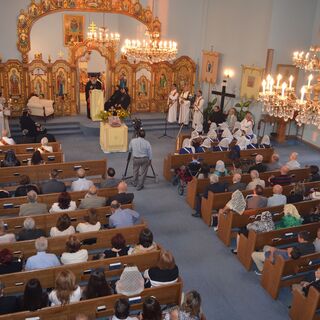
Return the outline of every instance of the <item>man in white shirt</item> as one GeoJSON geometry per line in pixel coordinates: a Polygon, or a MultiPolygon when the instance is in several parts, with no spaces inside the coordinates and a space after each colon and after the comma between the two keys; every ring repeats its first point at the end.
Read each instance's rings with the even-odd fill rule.
{"type": "Polygon", "coordinates": [[[248,185],[247,184],[246,190],[251,190],[255,189],[256,186],[259,185],[264,188],[265,188],[265,181],[260,179],[259,176],[259,172],[257,170],[253,170],[250,172],[250,176],[252,180],[248,185]]]}
{"type": "Polygon", "coordinates": [[[115,200],[111,202],[111,210],[112,214],[109,219],[109,226],[112,228],[121,228],[128,227],[132,226],[138,222],[140,217],[139,213],[131,209],[121,209],[121,204],[117,201],[115,200]]]}
{"type": "Polygon", "coordinates": [[[283,188],[282,186],[278,184],[273,186],[273,194],[272,196],[268,198],[268,201],[267,206],[270,207],[284,205],[287,203],[287,199],[285,195],[282,194],[283,190],[283,188]]]}
{"type": "Polygon", "coordinates": [[[202,131],[203,127],[203,112],[204,100],[202,96],[202,91],[200,90],[198,90],[196,99],[193,106],[194,108],[193,119],[192,124],[192,128],[194,129],[198,129],[198,131],[202,131]]]}
{"type": "Polygon", "coordinates": [[[89,190],[90,187],[94,185],[92,181],[85,178],[85,170],[82,168],[81,168],[77,170],[77,174],[78,178],[77,180],[72,182],[71,189],[71,191],[80,191],[89,190]]]}
{"type": "Polygon", "coordinates": [[[299,169],[301,166],[299,162],[297,161],[298,155],[298,153],[296,152],[292,152],[289,158],[289,160],[286,164],[286,165],[289,169],[290,170],[299,169]]]}

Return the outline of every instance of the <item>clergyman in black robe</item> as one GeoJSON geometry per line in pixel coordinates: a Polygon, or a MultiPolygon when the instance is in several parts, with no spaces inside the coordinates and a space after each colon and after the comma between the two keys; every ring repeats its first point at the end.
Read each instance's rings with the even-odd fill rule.
{"type": "Polygon", "coordinates": [[[100,80],[98,80],[98,74],[89,74],[90,78],[90,79],[87,83],[85,88],[85,92],[87,105],[87,116],[90,120],[91,119],[90,114],[90,93],[91,91],[96,89],[98,90],[102,90],[102,84],[100,80]]]}

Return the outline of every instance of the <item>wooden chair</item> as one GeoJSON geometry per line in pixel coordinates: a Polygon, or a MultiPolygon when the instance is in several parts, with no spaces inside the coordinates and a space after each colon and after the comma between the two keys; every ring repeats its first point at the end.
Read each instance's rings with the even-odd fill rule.
{"type": "MultiPolygon", "coordinates": [[[[220,240],[227,246],[229,246],[233,237],[235,237],[237,233],[232,230],[237,229],[244,227],[249,223],[253,222],[262,212],[267,211],[274,213],[273,218],[274,222],[280,220],[283,215],[282,213],[283,209],[283,205],[280,206],[262,208],[256,209],[246,210],[243,215],[234,214],[230,212],[226,214],[222,213],[219,213],[218,225],[218,229],[217,234],[220,240]]],[[[320,200],[311,200],[309,201],[304,201],[294,204],[302,216],[309,215],[310,211],[317,206],[320,202],[320,200]]]]}
{"type": "MultiPolygon", "coordinates": [[[[210,165],[214,165],[218,160],[222,160],[226,165],[230,165],[233,161],[229,157],[230,151],[222,151],[218,152],[213,152],[193,154],[185,154],[181,155],[169,154],[165,157],[163,167],[163,175],[167,181],[171,181],[173,175],[174,169],[179,168],[180,166],[188,164],[194,156],[203,159],[204,162],[210,165]]],[[[261,154],[264,158],[264,162],[270,162],[271,156],[275,150],[271,148],[269,149],[258,149],[242,150],[240,153],[242,159],[253,159],[257,154],[261,154]]]]}
{"type": "MultiPolygon", "coordinates": [[[[218,210],[224,207],[231,198],[233,192],[217,193],[209,192],[208,198],[202,197],[201,202],[201,216],[205,223],[209,226],[211,225],[211,218],[213,210],[218,210]]],[[[306,189],[315,188],[320,186],[320,182],[309,182],[304,184],[306,189]]],[[[264,196],[268,197],[272,196],[273,192],[273,187],[268,187],[264,189],[264,196]]],[[[283,187],[283,195],[289,195],[292,189],[292,185],[288,185],[283,187]]],[[[254,192],[251,190],[242,191],[244,197],[254,192]]]]}
{"type": "MultiPolygon", "coordinates": [[[[0,146],[0,154],[2,154],[9,150],[14,150],[16,154],[27,154],[25,153],[32,154],[37,148],[41,147],[41,143],[33,143],[31,144],[18,144],[14,145],[0,146]]],[[[47,144],[49,145],[47,146],[52,146],[53,150],[53,152],[61,152],[62,150],[61,144],[58,142],[52,142],[47,144]]]]}
{"type": "Polygon", "coordinates": [[[262,250],[265,245],[273,246],[288,245],[297,242],[297,234],[301,231],[309,231],[312,237],[316,237],[317,230],[320,226],[320,222],[317,223],[312,223],[290,228],[286,228],[262,233],[257,233],[254,231],[250,230],[248,236],[241,234],[239,239],[238,250],[237,256],[239,260],[248,271],[251,269],[253,260],[251,256],[254,251],[262,250]]]}
{"type": "MultiPolygon", "coordinates": [[[[0,215],[10,216],[14,216],[19,214],[20,205],[28,202],[27,197],[14,197],[8,198],[0,199],[0,215]]],[[[53,203],[57,202],[59,197],[60,193],[51,193],[53,194],[38,195],[37,201],[40,203],[46,203],[49,210],[53,203]]],[[[108,198],[115,195],[118,193],[117,188],[103,188],[98,190],[97,195],[108,198]]],[[[77,206],[80,202],[80,200],[84,198],[87,192],[88,191],[76,191],[69,193],[72,200],[77,202],[77,206]]]]}
{"type": "Polygon", "coordinates": [[[290,319],[295,320],[314,320],[319,319],[319,315],[317,312],[320,308],[320,292],[315,288],[311,286],[307,297],[302,293],[296,289],[293,290],[293,296],[291,308],[289,312],[290,319]]]}
{"type": "MultiPolygon", "coordinates": [[[[205,192],[206,187],[210,184],[209,178],[199,179],[195,177],[188,183],[187,188],[187,193],[186,200],[188,204],[189,204],[191,208],[195,208],[196,202],[196,198],[197,194],[205,192]]],[[[290,171],[290,173],[292,176],[292,182],[296,182],[305,180],[309,176],[310,172],[310,168],[301,168],[303,169],[298,169],[290,171]]],[[[266,182],[266,186],[271,185],[268,183],[268,179],[271,175],[276,176],[280,175],[280,171],[267,171],[269,172],[260,173],[260,178],[266,182]]],[[[226,177],[222,177],[218,180],[225,183],[231,186],[232,182],[232,176],[227,176],[226,177]]],[[[248,184],[251,180],[250,174],[243,174],[242,177],[241,182],[248,184]]]]}
{"type": "Polygon", "coordinates": [[[102,160],[78,161],[53,164],[46,164],[35,166],[25,166],[4,168],[0,168],[0,183],[9,183],[14,184],[18,183],[19,179],[21,175],[28,175],[33,183],[38,183],[42,181],[48,180],[49,174],[54,168],[60,172],[59,177],[61,179],[65,179],[76,178],[76,169],[83,168],[86,172],[87,177],[96,177],[104,179],[106,177],[106,173],[107,159],[102,160]]]}

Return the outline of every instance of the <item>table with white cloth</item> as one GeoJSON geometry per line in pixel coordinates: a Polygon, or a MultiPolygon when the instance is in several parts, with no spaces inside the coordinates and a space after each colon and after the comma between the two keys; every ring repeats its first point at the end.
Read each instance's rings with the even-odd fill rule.
{"type": "Polygon", "coordinates": [[[109,123],[105,122],[101,122],[100,125],[100,144],[101,148],[104,153],[121,152],[127,152],[128,148],[128,128],[125,124],[121,124],[121,126],[117,127],[112,127],[109,123]]]}

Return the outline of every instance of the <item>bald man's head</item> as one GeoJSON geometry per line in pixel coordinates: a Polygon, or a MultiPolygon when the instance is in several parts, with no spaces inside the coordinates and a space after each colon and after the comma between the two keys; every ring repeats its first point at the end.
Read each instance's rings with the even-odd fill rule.
{"type": "Polygon", "coordinates": [[[127,191],[127,186],[126,182],[122,181],[118,184],[118,193],[126,193],[127,191]]]}

